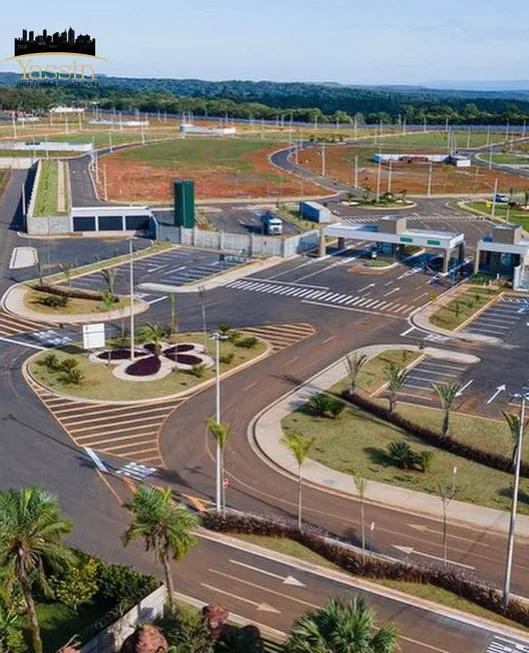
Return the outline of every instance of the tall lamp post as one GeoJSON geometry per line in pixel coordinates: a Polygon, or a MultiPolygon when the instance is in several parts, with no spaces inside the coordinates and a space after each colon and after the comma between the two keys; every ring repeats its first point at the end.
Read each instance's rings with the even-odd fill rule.
{"type": "Polygon", "coordinates": [[[439,484],[439,492],[443,505],[443,528],[442,532],[443,548],[443,565],[446,566],[448,561],[447,544],[447,508],[449,504],[455,496],[457,492],[456,478],[457,470],[457,466],[453,467],[452,481],[450,485],[439,484]]]}
{"type": "Polygon", "coordinates": [[[135,327],[134,320],[134,279],[133,256],[133,239],[129,238],[129,267],[130,289],[130,357],[132,362],[134,360],[135,352],[135,345],[134,341],[135,337],[134,331],[135,327]]]}
{"type": "MultiPolygon", "coordinates": [[[[220,406],[220,340],[227,340],[227,336],[223,335],[218,330],[209,335],[209,338],[215,341],[215,376],[216,398],[215,421],[219,424],[221,423],[220,406]]],[[[219,442],[217,442],[216,451],[216,511],[221,513],[222,507],[222,485],[223,479],[221,479],[221,456],[222,454],[219,442]]]]}
{"type": "Polygon", "coordinates": [[[517,508],[519,489],[520,472],[522,453],[523,438],[525,414],[525,403],[529,398],[529,386],[524,386],[520,393],[516,393],[510,396],[521,399],[518,439],[516,454],[514,473],[513,494],[509,530],[503,596],[504,605],[508,605],[510,597],[513,559],[517,508]]]}

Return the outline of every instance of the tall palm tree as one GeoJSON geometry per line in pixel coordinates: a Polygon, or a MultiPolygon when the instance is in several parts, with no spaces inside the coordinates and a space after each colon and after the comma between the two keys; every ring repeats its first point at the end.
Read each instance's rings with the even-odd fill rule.
{"type": "Polygon", "coordinates": [[[314,436],[307,440],[304,439],[301,434],[294,432],[288,433],[282,439],[282,443],[288,448],[295,458],[298,465],[298,514],[297,518],[298,528],[300,531],[302,527],[302,467],[315,440],[314,436]]]}
{"type": "Polygon", "coordinates": [[[225,499],[224,476],[224,450],[232,431],[232,427],[218,422],[211,417],[207,417],[206,423],[210,433],[216,442],[217,448],[217,455],[220,460],[220,482],[218,478],[216,483],[220,483],[222,497],[221,502],[221,508],[223,513],[225,509],[225,499]]]}
{"type": "Polygon", "coordinates": [[[155,323],[147,323],[139,330],[139,338],[140,342],[151,343],[154,345],[154,352],[156,356],[160,356],[162,342],[169,334],[167,328],[155,323]]]}
{"type": "Polygon", "coordinates": [[[397,401],[397,395],[407,380],[408,373],[405,369],[401,369],[396,363],[390,363],[384,368],[384,372],[387,383],[387,387],[389,394],[388,398],[389,404],[389,412],[391,413],[395,409],[397,401]]]}
{"type": "Polygon", "coordinates": [[[443,439],[448,435],[450,413],[454,401],[461,386],[456,382],[446,383],[432,384],[439,397],[443,413],[443,418],[441,430],[441,435],[443,439]]]}
{"type": "MultiPolygon", "coordinates": [[[[502,413],[509,427],[512,439],[512,466],[514,469],[516,458],[520,435],[520,415],[504,412],[502,413]]],[[[525,431],[528,425],[525,425],[523,430],[525,434],[525,431]]]]}
{"type": "Polygon", "coordinates": [[[42,653],[43,648],[33,592],[34,586],[39,586],[45,593],[50,591],[46,576],[48,570],[55,571],[72,565],[75,561],[74,555],[62,542],[63,536],[71,531],[71,523],[60,516],[58,501],[54,496],[37,487],[0,491],[0,566],[7,569],[13,582],[19,583],[29,618],[33,644],[34,653],[42,653]]]}
{"type": "Polygon", "coordinates": [[[357,377],[361,369],[367,361],[367,356],[364,354],[353,354],[355,355],[348,354],[345,359],[345,363],[348,371],[349,381],[349,392],[353,394],[355,390],[357,377]]]}
{"type": "Polygon", "coordinates": [[[191,547],[197,543],[197,539],[190,530],[196,526],[197,520],[183,504],[175,504],[172,499],[170,488],[159,489],[154,487],[142,485],[137,491],[132,499],[124,503],[124,507],[132,512],[133,519],[129,527],[122,536],[122,541],[125,547],[134,539],[144,539],[146,551],[153,551],[155,559],[163,565],[171,612],[175,611],[174,594],[174,586],[169,559],[180,560],[187,554],[191,547]]]}
{"type": "Polygon", "coordinates": [[[114,295],[115,293],[115,285],[118,272],[117,268],[107,268],[100,271],[107,286],[108,292],[114,295]]]}
{"type": "Polygon", "coordinates": [[[364,599],[354,595],[342,600],[333,599],[326,602],[322,609],[317,612],[310,612],[297,619],[284,648],[287,653],[394,653],[398,648],[398,631],[394,624],[388,623],[377,629],[375,623],[375,614],[364,599]]]}

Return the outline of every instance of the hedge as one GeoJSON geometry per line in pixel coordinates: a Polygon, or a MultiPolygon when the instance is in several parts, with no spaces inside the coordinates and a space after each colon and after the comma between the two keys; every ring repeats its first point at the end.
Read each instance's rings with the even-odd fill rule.
{"type": "MultiPolygon", "coordinates": [[[[437,448],[443,449],[451,453],[494,469],[509,473],[513,471],[511,458],[500,454],[491,453],[461,442],[448,436],[444,438],[437,432],[431,429],[412,422],[395,412],[390,413],[388,409],[370,400],[355,393],[351,394],[347,389],[341,395],[343,399],[369,413],[404,430],[410,434],[437,448]]],[[[529,478],[529,464],[522,461],[520,473],[522,477],[529,478]]]]}
{"type": "Polygon", "coordinates": [[[507,607],[503,605],[502,594],[498,589],[489,586],[481,579],[469,573],[401,561],[385,560],[368,555],[364,556],[338,542],[325,539],[325,532],[310,525],[300,531],[293,522],[270,520],[251,515],[227,513],[223,516],[214,512],[204,512],[202,516],[202,523],[204,527],[217,532],[245,533],[293,540],[313,551],[352,575],[372,579],[382,578],[400,581],[433,585],[449,591],[490,611],[503,616],[526,627],[529,627],[529,610],[517,600],[511,599],[507,607]]]}
{"type": "MultiPolygon", "coordinates": [[[[95,291],[85,290],[61,286],[62,285],[53,285],[42,282],[43,283],[38,282],[32,286],[34,290],[50,294],[72,298],[92,300],[100,301],[103,300],[103,293],[95,291]]],[[[119,297],[115,295],[113,297],[113,302],[115,303],[119,302],[119,297]]]]}

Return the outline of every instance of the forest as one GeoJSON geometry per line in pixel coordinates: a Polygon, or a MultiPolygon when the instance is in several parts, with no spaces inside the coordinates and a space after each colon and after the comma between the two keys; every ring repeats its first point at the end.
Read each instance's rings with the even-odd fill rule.
{"type": "Polygon", "coordinates": [[[94,87],[57,85],[28,87],[17,86],[20,77],[13,73],[0,73],[0,106],[7,110],[16,109],[31,112],[45,112],[53,105],[72,104],[86,106],[97,103],[99,107],[118,111],[165,112],[172,114],[190,112],[198,116],[228,116],[237,118],[273,119],[277,116],[293,117],[294,121],[351,123],[356,116],[357,124],[400,124],[404,121],[410,123],[444,124],[447,119],[452,124],[520,124],[529,119],[529,92],[491,92],[445,91],[415,87],[357,87],[333,84],[232,81],[215,82],[200,80],[125,78],[98,76],[99,85],[94,87]]]}

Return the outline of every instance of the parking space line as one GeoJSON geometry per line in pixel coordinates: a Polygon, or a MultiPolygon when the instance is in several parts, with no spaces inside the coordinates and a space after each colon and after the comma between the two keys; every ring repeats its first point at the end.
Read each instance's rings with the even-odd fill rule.
{"type": "Polygon", "coordinates": [[[420,367],[426,366],[444,368],[442,369],[458,370],[462,372],[468,368],[465,366],[461,366],[456,364],[450,365],[445,364],[437,362],[433,362],[425,360],[420,363],[420,367]]]}

